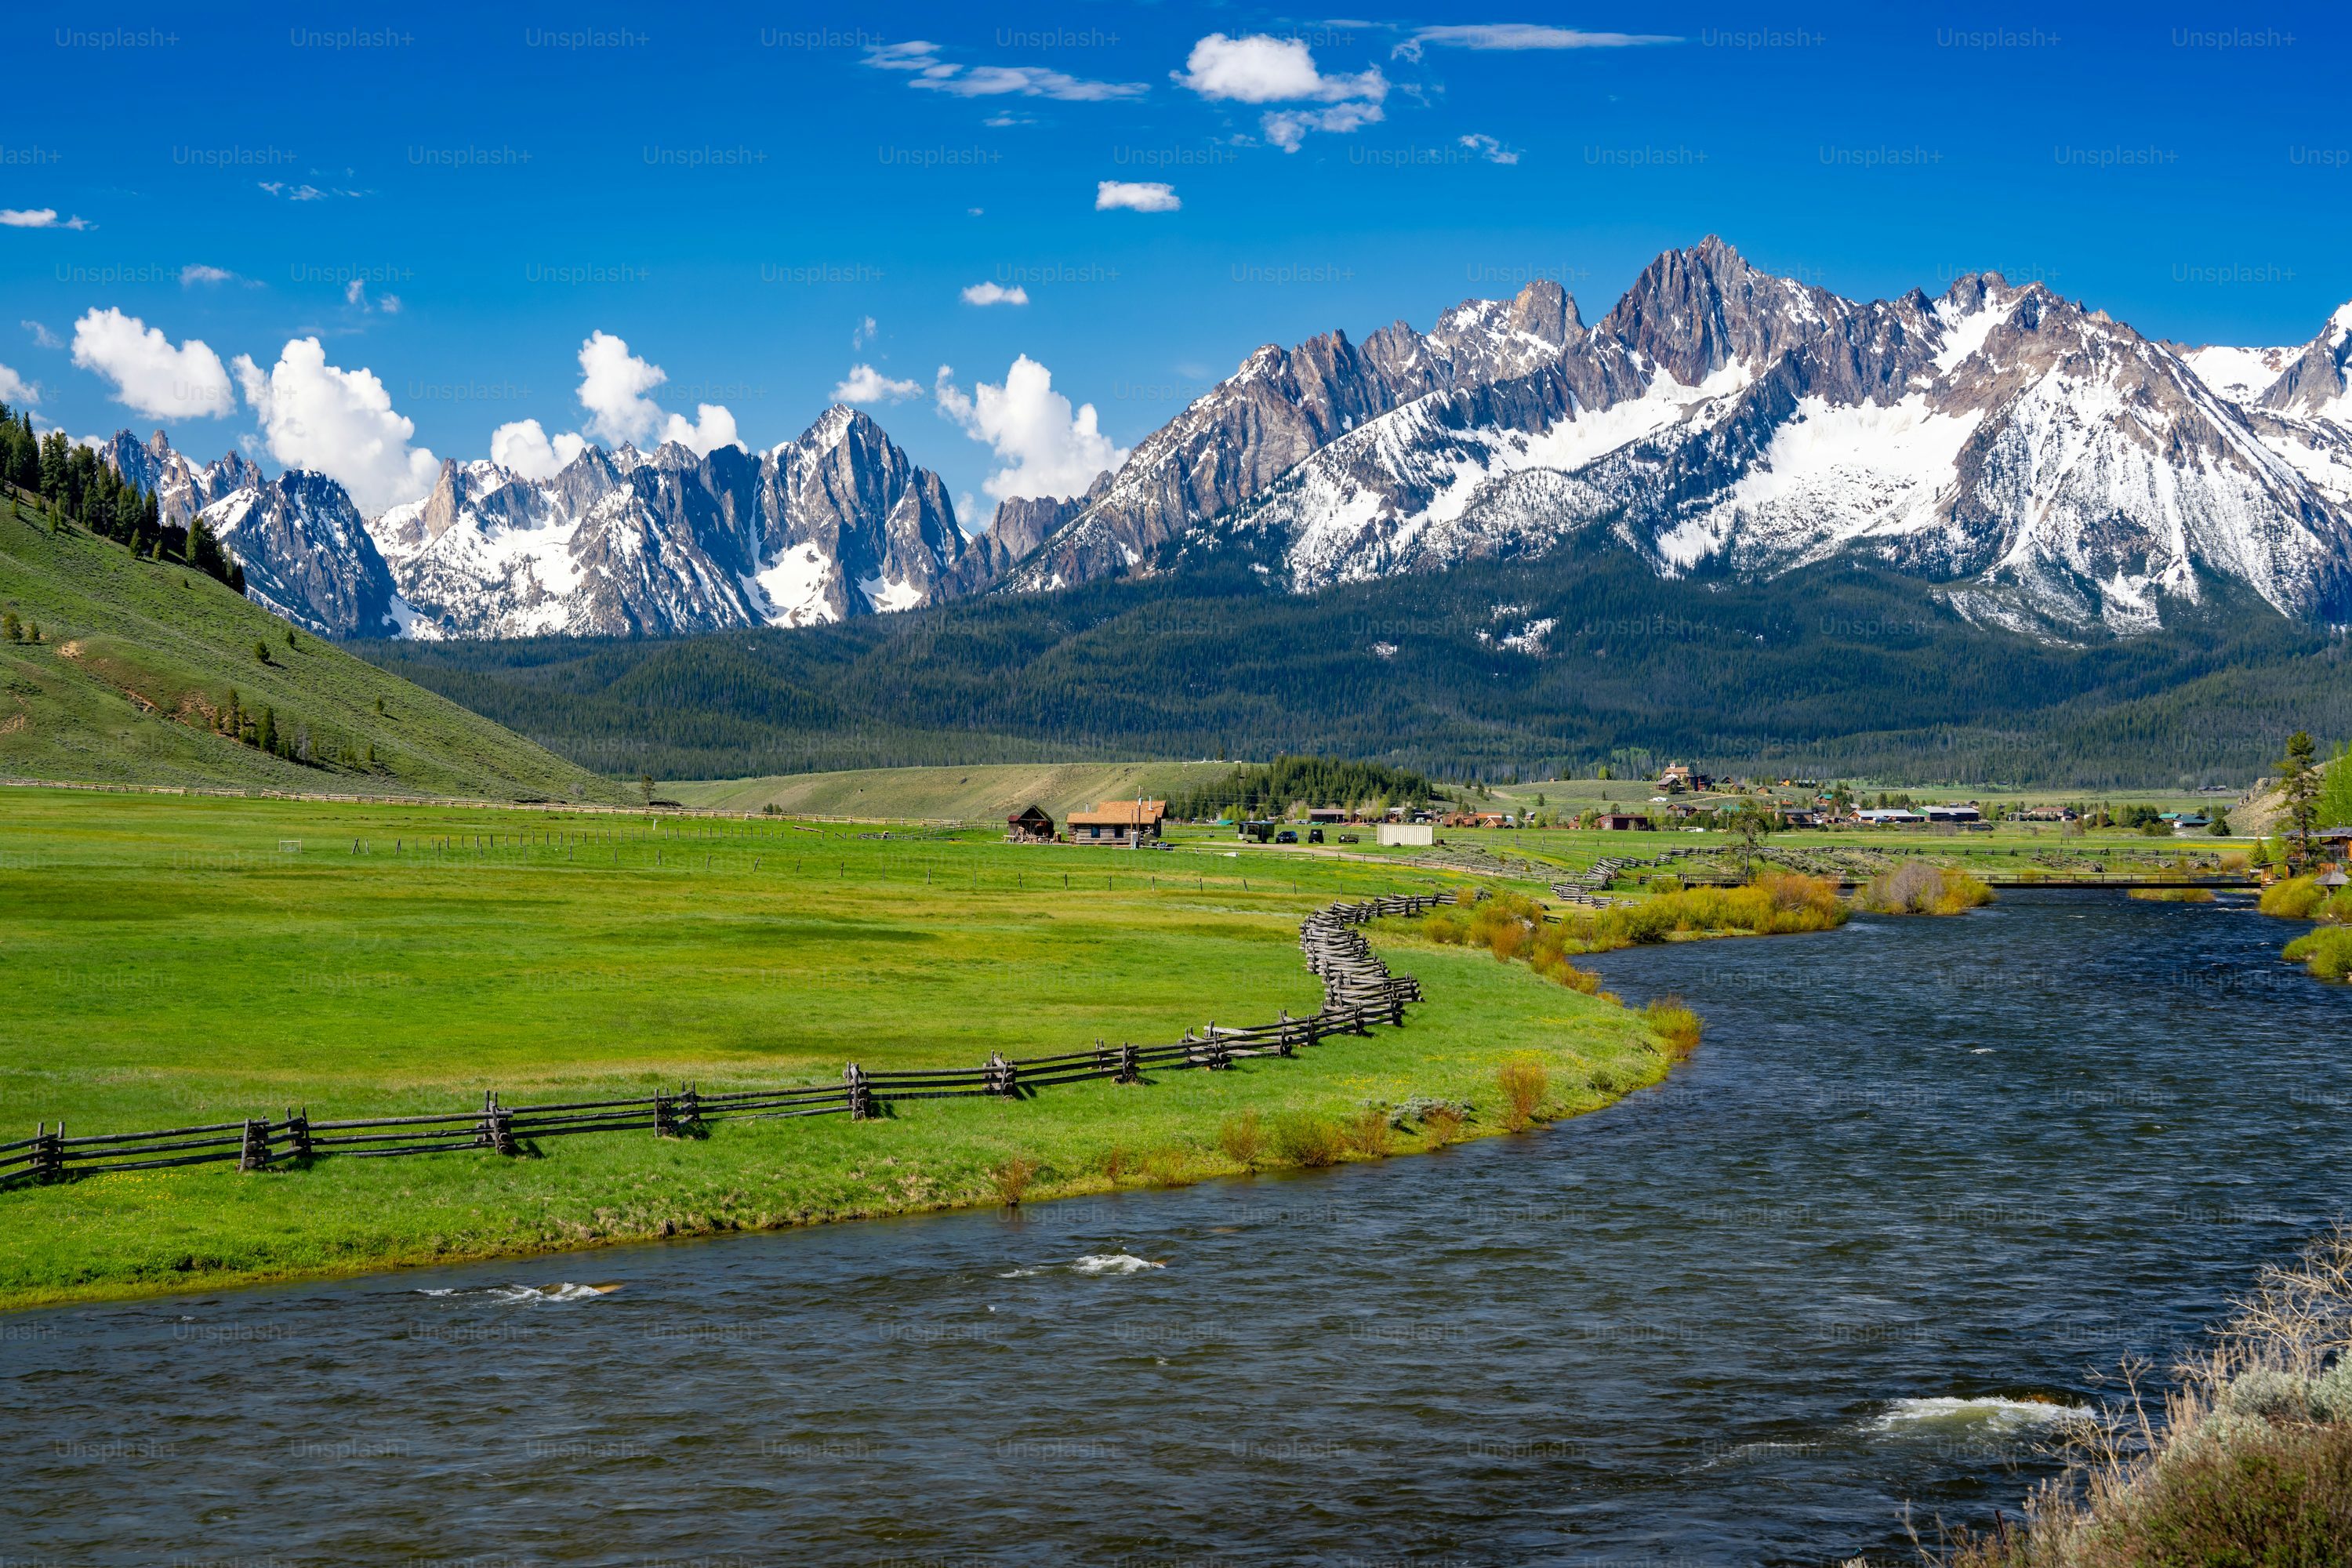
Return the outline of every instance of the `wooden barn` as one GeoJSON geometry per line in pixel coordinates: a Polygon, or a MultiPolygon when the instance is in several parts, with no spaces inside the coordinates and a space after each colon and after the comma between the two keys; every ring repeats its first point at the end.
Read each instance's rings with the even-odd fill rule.
{"type": "Polygon", "coordinates": [[[1056,830],[1053,818],[1039,805],[1033,804],[1018,814],[1008,817],[1006,841],[1013,843],[1053,843],[1056,830]]]}
{"type": "Polygon", "coordinates": [[[1072,812],[1067,820],[1068,839],[1071,843],[1131,846],[1160,837],[1166,813],[1165,801],[1103,801],[1094,812],[1072,812]]]}

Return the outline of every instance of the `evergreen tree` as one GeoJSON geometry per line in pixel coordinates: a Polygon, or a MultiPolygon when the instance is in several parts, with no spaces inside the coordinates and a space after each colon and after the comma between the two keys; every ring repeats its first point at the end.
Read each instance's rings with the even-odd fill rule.
{"type": "Polygon", "coordinates": [[[2308,733],[2299,730],[2289,738],[2283,763],[2283,797],[2295,833],[2289,848],[2289,866],[2298,873],[2310,862],[2312,848],[2309,840],[2316,826],[2320,792],[2320,777],[2315,766],[2315,745],[2308,733]]]}
{"type": "Polygon", "coordinates": [[[0,613],[0,638],[11,643],[20,643],[23,639],[23,627],[18,616],[13,609],[0,613]]]}
{"type": "Polygon", "coordinates": [[[266,704],[260,714],[257,734],[257,745],[266,752],[275,754],[278,748],[278,737],[272,706],[266,704]]]}

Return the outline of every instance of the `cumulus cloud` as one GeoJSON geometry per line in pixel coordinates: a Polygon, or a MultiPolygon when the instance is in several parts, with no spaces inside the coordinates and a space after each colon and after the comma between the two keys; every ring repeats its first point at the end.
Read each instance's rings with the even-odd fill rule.
{"type": "Polygon", "coordinates": [[[1017,285],[1008,289],[990,279],[967,287],[960,292],[963,302],[979,306],[1003,304],[1024,306],[1030,302],[1024,287],[1017,285]]]}
{"type": "Polygon", "coordinates": [[[1098,182],[1095,210],[1102,211],[1124,208],[1144,213],[1179,211],[1181,204],[1170,184],[1163,183],[1144,183],[1105,180],[1098,182]]]}
{"type": "Polygon", "coordinates": [[[1588,31],[1532,24],[1473,24],[1430,26],[1418,29],[1393,49],[1393,57],[1418,61],[1427,47],[1454,47],[1481,51],[1516,51],[1627,47],[1682,42],[1680,37],[1588,31]]]}
{"type": "Polygon", "coordinates": [[[698,404],[696,422],[665,411],[646,395],[667,381],[667,373],[631,353],[624,340],[598,330],[583,342],[578,357],[583,374],[577,399],[591,413],[586,430],[611,440],[638,444],[678,442],[702,457],[720,446],[738,444],[736,421],[723,405],[698,404]]]}
{"type": "Polygon", "coordinates": [[[566,432],[550,437],[536,419],[527,419],[502,425],[493,432],[490,441],[491,461],[524,479],[537,481],[551,479],[583,452],[588,444],[580,434],[566,432]]]}
{"type": "Polygon", "coordinates": [[[1354,75],[1323,73],[1304,40],[1254,34],[1237,38],[1215,32],[1198,41],[1188,57],[1186,71],[1171,74],[1174,80],[1205,99],[1255,104],[1322,103],[1331,108],[1268,110],[1261,121],[1268,141],[1286,152],[1296,152],[1309,131],[1345,132],[1382,121],[1389,83],[1376,66],[1354,75]]]}
{"type": "Polygon", "coordinates": [[[341,484],[363,515],[371,517],[429,492],[440,465],[430,449],[411,446],[415,424],[396,412],[381,380],[367,368],[348,371],[328,363],[320,342],[313,337],[288,341],[275,366],[265,373],[249,356],[238,355],[234,363],[238,383],[257,415],[269,454],[284,466],[320,472],[341,484]]]}
{"type": "Polygon", "coordinates": [[[834,387],[831,397],[833,403],[856,405],[886,402],[895,403],[923,395],[924,389],[919,381],[889,378],[871,364],[861,363],[854,365],[846,377],[834,387]]]}
{"type": "Polygon", "coordinates": [[[1259,103],[1308,100],[1332,102],[1351,99],[1383,100],[1389,85],[1376,66],[1356,76],[1322,74],[1305,41],[1255,34],[1238,38],[1213,32],[1197,42],[1188,57],[1186,72],[1171,73],[1172,79],[1205,99],[1259,103]]]}
{"type": "Polygon", "coordinates": [[[178,278],[183,287],[193,287],[200,284],[212,285],[236,280],[237,275],[229,270],[204,264],[191,264],[183,268],[178,278]]]}
{"type": "Polygon", "coordinates": [[[1517,164],[1521,155],[1517,151],[1507,148],[1496,138],[1483,133],[1475,133],[1463,136],[1458,140],[1461,145],[1491,163],[1507,165],[1517,164]]]}
{"type": "Polygon", "coordinates": [[[974,439],[987,443],[1004,465],[984,481],[982,489],[993,500],[1073,496],[1083,493],[1103,468],[1116,468],[1129,454],[1098,430],[1097,411],[1091,404],[1074,408],[1067,397],[1053,390],[1050,370],[1024,354],[1014,360],[1002,386],[981,384],[969,395],[953,384],[951,367],[941,365],[936,380],[938,408],[974,439]]]}
{"type": "Polygon", "coordinates": [[[78,216],[61,220],[55,208],[35,209],[0,209],[0,226],[32,228],[58,228],[82,230],[94,226],[78,216]]]}
{"type": "Polygon", "coordinates": [[[64,342],[42,322],[29,319],[20,319],[20,326],[32,336],[37,345],[44,349],[55,350],[64,347],[64,342]]]}
{"type": "Polygon", "coordinates": [[[202,341],[191,339],[175,348],[162,331],[113,308],[90,310],[76,322],[72,345],[73,363],[114,382],[116,400],[141,413],[164,418],[220,417],[234,412],[235,395],[226,370],[218,355],[202,341]]]}
{"type": "Polygon", "coordinates": [[[1108,82],[1077,78],[1047,68],[1022,66],[970,66],[940,58],[939,45],[919,39],[869,48],[866,62],[871,68],[910,73],[909,87],[970,98],[1017,95],[1068,101],[1097,101],[1139,98],[1149,90],[1145,84],[1108,82]]]}
{"type": "Polygon", "coordinates": [[[40,399],[37,387],[6,364],[0,363],[0,402],[21,406],[37,404],[40,399]]]}

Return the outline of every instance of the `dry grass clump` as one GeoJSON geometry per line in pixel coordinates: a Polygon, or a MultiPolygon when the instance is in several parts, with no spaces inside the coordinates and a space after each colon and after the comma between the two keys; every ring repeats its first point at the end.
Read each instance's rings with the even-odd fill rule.
{"type": "Polygon", "coordinates": [[[1147,1152],[1142,1158],[1142,1173],[1146,1183],[1158,1187],[1169,1187],[1182,1184],[1190,1161],[1187,1151],[1175,1145],[1164,1145],[1147,1152]]]}
{"type": "Polygon", "coordinates": [[[2344,1563],[2352,1539],[2352,1229],[2337,1228],[2290,1266],[2269,1268],[2210,1353],[2179,1369],[2180,1384],[2155,1415],[2137,1390],[2137,1368],[2127,1369],[2128,1402],[2079,1439],[2067,1475],[2043,1486],[2028,1502],[2024,1528],[1987,1535],[1963,1534],[1943,1560],[1953,1568],[2131,1568],[2157,1564],[2315,1564],[2344,1563]]]}
{"type": "Polygon", "coordinates": [[[1318,1168],[1339,1163],[1346,1149],[1346,1137],[1340,1126],[1326,1118],[1305,1112],[1292,1112],[1278,1119],[1273,1127],[1272,1144],[1276,1156],[1286,1163],[1309,1168],[1318,1168]]]}
{"type": "Polygon", "coordinates": [[[2128,890],[2127,897],[2132,900],[2173,903],[2210,903],[2215,900],[2211,889],[2200,888],[2136,888],[2128,890]]]}
{"type": "Polygon", "coordinates": [[[1018,1205],[1042,1168],[1039,1161],[1026,1156],[1014,1156],[1003,1161],[988,1173],[989,1181],[1000,1200],[1008,1207],[1018,1205]]]}
{"type": "Polygon", "coordinates": [[[1511,1131],[1523,1131],[1537,1119],[1549,1089],[1549,1073],[1544,1062],[1535,1057],[1517,1057],[1502,1064],[1497,1072],[1497,1086],[1502,1097],[1504,1125],[1511,1131]]]}
{"type": "Polygon", "coordinates": [[[1702,1018],[1677,995],[1666,995],[1653,999],[1643,1010],[1643,1017],[1653,1033],[1667,1047],[1669,1055],[1678,1059],[1692,1055],[1700,1044],[1704,1026],[1702,1018]]]}
{"type": "Polygon", "coordinates": [[[1391,1111],[1385,1104],[1369,1101],[1358,1108],[1343,1131],[1349,1151],[1361,1157],[1370,1159],[1384,1158],[1390,1153],[1393,1136],[1391,1111]]]}
{"type": "Polygon", "coordinates": [[[1135,1161],[1131,1152],[1120,1146],[1114,1145],[1102,1155],[1100,1165],[1104,1177],[1115,1185],[1134,1168],[1135,1161]]]}
{"type": "Polygon", "coordinates": [[[1892,914],[1955,915],[1992,901],[1993,891],[1985,882],[1965,871],[1913,861],[1873,878],[1857,897],[1860,906],[1874,912],[1892,914]]]}
{"type": "Polygon", "coordinates": [[[1237,1113],[1225,1119],[1218,1131],[1219,1147],[1228,1157],[1250,1171],[1255,1171],[1263,1159],[1265,1139],[1259,1113],[1254,1110],[1237,1113]]]}
{"type": "Polygon", "coordinates": [[[1419,1119],[1421,1125],[1435,1146],[1443,1147],[1457,1140],[1466,1121],[1464,1111],[1451,1104],[1440,1102],[1422,1110],[1419,1119]]]}

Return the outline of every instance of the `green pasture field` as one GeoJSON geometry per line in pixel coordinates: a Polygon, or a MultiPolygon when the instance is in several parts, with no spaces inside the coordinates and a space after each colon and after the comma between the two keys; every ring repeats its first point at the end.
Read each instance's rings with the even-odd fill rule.
{"type": "MultiPolygon", "coordinates": [[[[207,1123],[304,1107],[316,1118],[467,1109],[494,1088],[508,1103],[642,1094],[692,1079],[706,1090],[840,1080],[843,1067],[977,1066],[992,1051],[1026,1056],[1313,1011],[1320,995],[1295,945],[1298,918],[1330,900],[1462,885],[1460,879],[1372,863],[1232,852],[1223,839],[1169,853],[1006,846],[992,833],[893,833],[773,820],[658,819],[640,815],[0,790],[0,1142],[63,1118],[70,1134],[207,1123]]],[[[173,1289],[993,1201],[989,1173],[1016,1157],[1042,1162],[1033,1197],[1236,1173],[1217,1132],[1236,1111],[1347,1117],[1364,1102],[1428,1096],[1472,1102],[1471,1133],[1495,1131],[1497,1065],[1525,1052],[1547,1063],[1552,1114],[1582,1111],[1664,1075],[1665,1056],[1636,1016],[1479,954],[1380,937],[1429,994],[1406,1026],[1223,1072],[1160,1073],[1150,1085],[1049,1087],[1032,1100],[902,1102],[887,1119],[719,1122],[706,1140],[662,1141],[647,1131],[549,1140],[538,1158],[470,1152],[239,1173],[224,1165],[112,1174],[0,1193],[0,1305],[173,1289]]]]}

